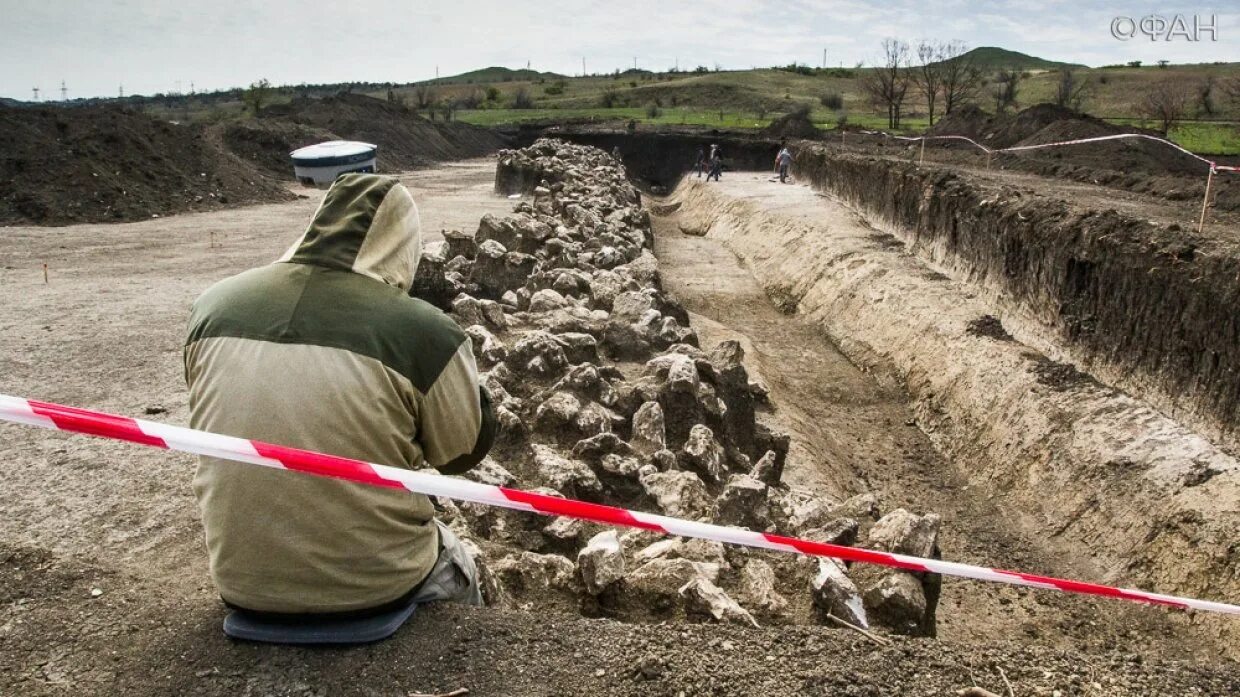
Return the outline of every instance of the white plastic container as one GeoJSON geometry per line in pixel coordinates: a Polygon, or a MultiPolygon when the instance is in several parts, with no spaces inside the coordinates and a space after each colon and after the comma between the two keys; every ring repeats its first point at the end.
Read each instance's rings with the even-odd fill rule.
{"type": "Polygon", "coordinates": [[[331,185],[339,175],[351,172],[376,172],[377,145],[362,142],[337,140],[303,147],[290,153],[293,162],[295,175],[303,185],[326,187],[331,185]]]}

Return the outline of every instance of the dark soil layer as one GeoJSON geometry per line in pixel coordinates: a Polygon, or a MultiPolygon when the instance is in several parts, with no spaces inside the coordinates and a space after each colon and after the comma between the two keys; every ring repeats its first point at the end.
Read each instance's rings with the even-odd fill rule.
{"type": "Polygon", "coordinates": [[[758,132],[763,136],[773,138],[784,138],[815,139],[820,136],[820,132],[805,113],[793,112],[774,120],[766,127],[758,132]]]}
{"type": "Polygon", "coordinates": [[[972,335],[988,337],[1000,341],[1012,341],[1013,337],[1004,329],[1000,320],[996,317],[992,315],[984,315],[972,321],[969,325],[967,331],[972,335]]]}
{"type": "MultiPolygon", "coordinates": [[[[964,135],[994,149],[1035,145],[1123,134],[1140,134],[1163,138],[1160,133],[1146,129],[1118,126],[1085,114],[1051,104],[1039,104],[1011,116],[991,115],[974,106],[966,107],[940,120],[929,132],[933,135],[964,135]]],[[[1048,149],[1020,156],[1037,160],[1061,161],[1082,166],[1119,171],[1138,171],[1148,174],[1204,174],[1208,168],[1204,163],[1168,146],[1145,139],[1124,139],[1077,145],[1066,148],[1048,149]]]]}
{"type": "Polygon", "coordinates": [[[289,154],[300,147],[341,138],[330,131],[310,126],[273,119],[251,120],[229,123],[211,129],[229,150],[271,176],[283,179],[295,179],[289,154]]]}
{"type": "Polygon", "coordinates": [[[290,150],[330,135],[337,139],[360,140],[378,145],[378,164],[382,171],[405,170],[443,161],[487,155],[508,144],[496,131],[464,123],[429,121],[404,106],[365,96],[343,93],[323,99],[297,99],[287,104],[273,106],[264,110],[262,118],[238,124],[228,129],[225,137],[231,145],[238,141],[249,142],[247,152],[257,155],[254,160],[280,176],[292,179],[292,172],[286,156],[290,150]],[[281,156],[284,160],[278,168],[274,166],[281,156]]]}
{"type": "Polygon", "coordinates": [[[403,106],[359,95],[344,94],[320,100],[302,99],[265,109],[263,117],[205,127],[158,121],[139,111],[108,107],[70,108],[0,108],[0,224],[62,225],[85,222],[123,222],[190,211],[287,200],[294,197],[280,180],[294,180],[289,153],[299,147],[328,140],[355,139],[379,145],[379,169],[388,172],[411,169],[438,162],[482,156],[502,148],[507,140],[495,131],[458,122],[433,122],[416,115],[403,106]]]}
{"type": "Polygon", "coordinates": [[[197,600],[168,599],[146,580],[19,547],[0,547],[0,598],[4,606],[0,639],[0,691],[6,694],[279,695],[407,695],[468,689],[471,697],[495,695],[894,695],[948,695],[974,684],[1004,695],[1006,679],[1018,695],[1140,695],[1163,694],[1230,695],[1240,693],[1240,673],[1233,662],[1203,665],[1168,662],[1122,650],[1101,654],[1082,654],[1000,641],[981,646],[892,636],[890,646],[878,646],[853,632],[825,627],[757,629],[719,625],[633,625],[556,614],[437,605],[423,608],[394,638],[376,645],[347,649],[297,649],[230,642],[219,630],[224,608],[209,592],[197,600]]]}
{"type": "MultiPolygon", "coordinates": [[[[778,140],[745,133],[697,129],[682,131],[639,131],[632,133],[619,130],[575,128],[571,129],[547,129],[547,135],[576,143],[594,146],[609,152],[618,147],[630,178],[643,187],[658,190],[671,190],[684,174],[692,169],[699,147],[708,152],[712,144],[719,144],[726,170],[754,170],[771,169],[778,149],[778,140]]],[[[522,133],[519,139],[532,141],[542,131],[522,133]]]]}
{"type": "MultiPolygon", "coordinates": [[[[1147,193],[1174,201],[1188,200],[1201,201],[1209,165],[1170,146],[1142,138],[1131,138],[995,155],[995,166],[1147,193]]],[[[994,149],[1045,144],[1130,133],[1164,137],[1156,131],[1112,124],[1082,113],[1050,104],[1040,104],[1011,116],[991,115],[971,105],[943,118],[929,131],[933,135],[963,135],[994,149]]],[[[1240,210],[1240,178],[1225,175],[1216,178],[1211,203],[1220,210],[1240,210]]],[[[974,160],[981,156],[973,146],[959,141],[933,142],[928,147],[959,152],[974,160]]]]}
{"type": "Polygon", "coordinates": [[[132,110],[104,107],[65,109],[0,107],[0,224],[36,224],[61,225],[82,222],[131,221],[180,212],[292,199],[292,193],[220,147],[199,128],[159,121],[132,110]]]}

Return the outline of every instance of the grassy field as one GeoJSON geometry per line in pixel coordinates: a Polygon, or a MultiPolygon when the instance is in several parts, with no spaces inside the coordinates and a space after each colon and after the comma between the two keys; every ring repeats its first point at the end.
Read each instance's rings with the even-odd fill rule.
{"type": "MultiPolygon", "coordinates": [[[[382,99],[391,98],[412,106],[427,98],[436,105],[450,100],[462,105],[456,113],[461,121],[487,126],[533,122],[583,120],[696,125],[726,128],[758,128],[802,104],[811,107],[811,119],[822,128],[834,128],[841,120],[868,128],[886,128],[886,119],[867,99],[860,84],[864,69],[793,70],[768,68],[737,71],[637,71],[576,77],[501,68],[488,68],[421,84],[359,87],[353,90],[382,99]],[[838,95],[843,108],[834,110],[822,106],[823,96],[838,95]],[[512,108],[521,97],[530,108],[512,108]]],[[[1143,125],[1138,116],[1138,104],[1153,84],[1172,80],[1196,91],[1209,80],[1240,79],[1240,64],[1218,64],[1091,68],[1077,68],[1077,75],[1090,83],[1083,111],[1116,123],[1143,125]]],[[[1240,154],[1240,102],[1219,94],[1214,100],[1214,114],[1205,114],[1194,102],[1185,121],[1171,132],[1171,138],[1190,150],[1204,154],[1240,154]]],[[[194,107],[166,99],[144,105],[155,115],[174,120],[224,120],[237,117],[244,110],[239,100],[231,97],[194,107]]],[[[1046,62],[1030,58],[1017,95],[1018,109],[1053,100],[1060,74],[1046,62]]],[[[919,133],[929,126],[927,107],[913,88],[901,130],[919,133]]],[[[337,92],[342,85],[279,87],[272,96],[273,102],[287,101],[297,96],[323,96],[337,92]]],[[[997,49],[977,49],[985,53],[989,69],[1013,55],[997,49]]],[[[986,110],[994,110],[985,85],[974,100],[986,110]]]]}
{"type": "MultiPolygon", "coordinates": [[[[494,126],[527,122],[572,121],[591,121],[601,123],[620,123],[632,120],[640,124],[693,125],[733,129],[760,129],[782,113],[767,114],[761,120],[753,113],[685,108],[662,109],[656,117],[650,118],[644,108],[625,107],[609,108],[531,109],[492,109],[464,110],[457,113],[458,120],[482,126],[494,126]]],[[[1240,122],[1192,122],[1182,124],[1171,130],[1170,140],[1193,152],[1215,155],[1240,155],[1240,122]]],[[[885,116],[877,114],[853,114],[848,117],[848,123],[875,130],[888,130],[885,116]]],[[[905,119],[900,133],[919,134],[929,128],[929,120],[925,115],[905,119]]],[[[838,126],[834,113],[818,110],[811,116],[819,129],[832,130],[838,126]]],[[[1107,119],[1118,124],[1154,128],[1155,124],[1135,118],[1107,119]]]]}
{"type": "MultiPolygon", "coordinates": [[[[811,119],[821,128],[834,128],[842,116],[848,123],[870,128],[886,128],[886,119],[866,100],[856,70],[838,69],[809,75],[775,69],[695,73],[665,73],[633,72],[580,78],[542,77],[532,80],[515,79],[489,83],[460,82],[429,86],[438,98],[480,100],[479,108],[459,111],[461,120],[487,126],[534,121],[585,119],[601,121],[627,120],[657,124],[687,124],[734,128],[758,128],[801,103],[812,106],[811,119]],[[837,93],[843,100],[843,109],[836,111],[821,106],[822,96],[837,93]],[[511,103],[520,91],[532,101],[533,109],[512,109],[511,103]],[[646,115],[652,107],[657,116],[646,115]],[[489,87],[491,99],[485,99],[489,87]]],[[[1240,64],[1092,68],[1077,71],[1090,85],[1082,108],[1111,122],[1151,127],[1138,118],[1138,102],[1151,85],[1169,79],[1196,88],[1212,77],[1216,81],[1240,76],[1240,64]]],[[[1219,95],[1214,99],[1215,113],[1207,116],[1194,104],[1186,121],[1172,131],[1171,139],[1192,151],[1210,154],[1240,154],[1240,106],[1219,95]]],[[[1057,70],[1030,69],[1020,87],[1017,106],[1024,107],[1053,100],[1059,77],[1057,70]]],[[[927,108],[916,94],[907,106],[902,131],[919,133],[929,126],[927,108]]],[[[976,101],[984,108],[991,108],[984,86],[976,101]]],[[[395,90],[397,96],[413,97],[414,86],[395,90]]],[[[499,74],[488,70],[488,78],[499,74]]]]}

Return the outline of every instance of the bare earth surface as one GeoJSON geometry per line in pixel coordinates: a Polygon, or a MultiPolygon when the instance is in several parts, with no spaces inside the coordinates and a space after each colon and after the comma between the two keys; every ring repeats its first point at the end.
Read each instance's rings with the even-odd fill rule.
{"type": "MultiPolygon", "coordinates": [[[[0,427],[0,694],[406,695],[469,688],[471,695],[695,695],[699,694],[944,695],[976,683],[1002,695],[1009,680],[1015,694],[1073,695],[1234,694],[1240,691],[1240,674],[1232,663],[1201,660],[1203,648],[1158,611],[948,582],[940,610],[941,640],[899,639],[883,648],[850,631],[824,627],[748,629],[707,625],[632,625],[534,611],[426,607],[392,640],[364,648],[304,650],[233,643],[218,630],[224,613],[208,579],[198,516],[189,486],[194,464],[189,456],[9,425],[0,427]]],[[[288,203],[150,220],[134,224],[0,229],[0,392],[182,424],[189,421],[181,368],[184,323],[191,300],[215,280],[276,258],[309,220],[319,195],[288,203]]],[[[704,321],[694,320],[707,343],[739,333],[777,405],[773,418],[796,435],[790,480],[842,492],[872,490],[945,514],[944,556],[1052,571],[1078,570],[1011,526],[981,491],[965,492],[910,418],[901,393],[858,370],[812,328],[775,310],[732,256],[711,240],[680,237],[660,222],[659,249],[668,283],[704,321]]],[[[494,163],[480,159],[407,174],[430,239],[445,227],[472,230],[482,213],[507,211],[512,202],[491,195],[494,163]]]]}

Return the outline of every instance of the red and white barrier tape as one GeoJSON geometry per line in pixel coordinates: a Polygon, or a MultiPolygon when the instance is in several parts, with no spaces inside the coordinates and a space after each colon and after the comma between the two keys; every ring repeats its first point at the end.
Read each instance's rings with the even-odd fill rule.
{"type": "Polygon", "coordinates": [[[916,572],[929,572],[978,580],[1121,599],[1164,606],[1240,615],[1240,606],[1082,582],[824,543],[662,516],[473,482],[468,480],[386,466],[363,461],[88,410],[0,395],[0,420],[52,429],[86,434],[250,464],[340,479],[347,481],[508,508],[770,550],[834,558],[916,572]]]}
{"type": "Polygon", "coordinates": [[[1142,133],[1127,133],[1039,144],[993,149],[964,136],[954,135],[922,136],[899,136],[880,131],[861,131],[868,135],[880,135],[897,140],[912,141],[947,140],[959,140],[968,142],[988,154],[1017,152],[1106,141],[1137,138],[1148,140],[1166,145],[1205,164],[1214,171],[1240,172],[1240,167],[1220,165],[1169,140],[1142,133]]]}

